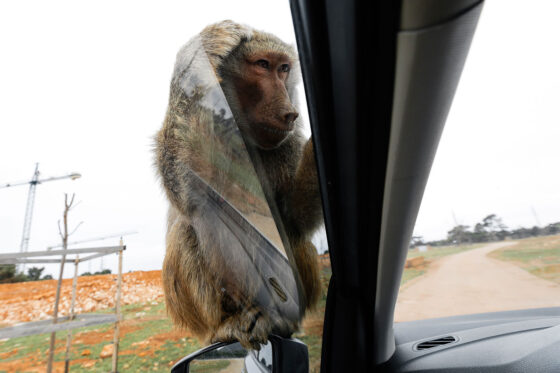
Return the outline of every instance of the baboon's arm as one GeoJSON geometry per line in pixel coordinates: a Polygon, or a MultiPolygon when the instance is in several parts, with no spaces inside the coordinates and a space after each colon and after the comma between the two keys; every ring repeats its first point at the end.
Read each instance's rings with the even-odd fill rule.
{"type": "Polygon", "coordinates": [[[296,172],[292,185],[288,192],[288,214],[293,222],[293,227],[299,234],[301,238],[306,238],[316,230],[322,221],[322,211],[320,194],[312,138],[310,138],[305,145],[296,172]]]}

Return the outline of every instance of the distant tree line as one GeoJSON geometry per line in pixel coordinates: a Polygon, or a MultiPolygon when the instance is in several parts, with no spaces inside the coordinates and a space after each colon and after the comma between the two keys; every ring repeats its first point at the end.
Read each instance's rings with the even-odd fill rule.
{"type": "Polygon", "coordinates": [[[447,239],[425,242],[421,236],[413,236],[411,242],[411,247],[415,247],[419,245],[442,246],[446,245],[475,243],[499,241],[510,239],[519,239],[531,237],[560,234],[560,222],[553,223],[543,227],[534,226],[530,228],[523,227],[515,229],[510,229],[503,223],[501,218],[494,214],[490,214],[472,228],[466,225],[457,225],[447,232],[447,239]]]}
{"type": "Polygon", "coordinates": [[[48,280],[53,279],[51,275],[42,276],[42,272],[43,272],[45,268],[32,267],[27,270],[27,274],[21,272],[17,273],[15,264],[2,264],[0,267],[0,283],[10,283],[30,281],[48,280]]]}
{"type": "MultiPolygon", "coordinates": [[[[45,268],[32,267],[27,269],[27,273],[17,272],[15,264],[0,264],[0,283],[11,283],[31,281],[49,280],[53,277],[50,275],[41,276],[43,272],[45,268]]],[[[105,269],[92,273],[88,272],[84,272],[79,276],[87,276],[96,275],[111,274],[111,269],[105,269]]]]}
{"type": "Polygon", "coordinates": [[[87,276],[98,275],[111,274],[111,270],[109,269],[102,269],[104,270],[94,272],[94,273],[89,272],[85,272],[80,275],[81,276],[87,276]]]}

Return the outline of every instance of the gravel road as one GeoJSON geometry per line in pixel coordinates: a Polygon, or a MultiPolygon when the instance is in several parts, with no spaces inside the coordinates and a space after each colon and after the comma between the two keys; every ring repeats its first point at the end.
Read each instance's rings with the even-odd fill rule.
{"type": "Polygon", "coordinates": [[[395,322],[406,321],[465,314],[521,309],[560,306],[560,285],[535,276],[513,264],[488,257],[487,254],[495,250],[516,243],[500,242],[439,259],[430,266],[427,273],[410,281],[401,288],[397,302],[395,313],[395,322]]]}

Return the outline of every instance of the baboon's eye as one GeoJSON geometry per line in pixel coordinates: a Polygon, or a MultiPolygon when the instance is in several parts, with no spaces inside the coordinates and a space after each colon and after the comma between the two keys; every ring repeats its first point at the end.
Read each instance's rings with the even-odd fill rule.
{"type": "Polygon", "coordinates": [[[280,71],[283,72],[289,72],[290,70],[290,65],[288,64],[282,64],[280,68],[280,71]]]}
{"type": "Polygon", "coordinates": [[[261,67],[267,69],[269,69],[269,65],[270,66],[268,61],[263,59],[258,59],[260,60],[256,61],[256,64],[261,67]]]}

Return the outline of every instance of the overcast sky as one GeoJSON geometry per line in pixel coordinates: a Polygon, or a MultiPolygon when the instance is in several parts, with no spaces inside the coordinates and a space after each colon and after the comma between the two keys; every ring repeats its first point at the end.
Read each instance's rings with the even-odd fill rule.
{"type": "Polygon", "coordinates": [[[560,2],[552,0],[526,1],[494,0],[485,2],[481,17],[437,153],[418,218],[415,233],[429,239],[443,238],[454,225],[453,213],[458,223],[472,226],[492,212],[500,216],[508,227],[530,226],[560,221],[560,70],[560,31],[557,20],[560,9],[560,2]]]}
{"type": "MultiPolygon", "coordinates": [[[[0,184],[30,179],[37,161],[43,177],[63,175],[75,170],[83,175],[82,179],[50,182],[37,187],[29,250],[42,250],[59,241],[57,222],[62,213],[64,193],[75,193],[80,204],[70,213],[70,226],[84,222],[72,238],[76,240],[133,230],[139,233],[126,238],[125,270],[160,269],[164,254],[165,215],[167,205],[155,176],[151,151],[152,137],[161,125],[166,110],[169,84],[176,53],[185,42],[208,24],[225,19],[232,19],[276,34],[288,42],[295,43],[288,1],[273,2],[262,1],[229,1],[187,2],[99,1],[79,4],[74,1],[0,2],[0,184]]],[[[454,224],[453,213],[459,223],[472,226],[489,213],[497,213],[509,227],[536,225],[534,210],[541,225],[560,220],[560,177],[558,172],[560,123],[558,104],[560,85],[557,16],[560,4],[553,0],[528,2],[496,0],[486,3],[436,158],[415,231],[428,239],[444,238],[454,224]]],[[[28,186],[0,189],[0,253],[19,251],[28,186]]],[[[115,256],[105,259],[105,266],[115,270],[115,256]]],[[[118,238],[89,245],[114,245],[118,238]]],[[[99,270],[97,261],[81,270],[99,270]]]]}

